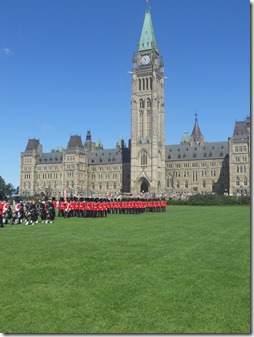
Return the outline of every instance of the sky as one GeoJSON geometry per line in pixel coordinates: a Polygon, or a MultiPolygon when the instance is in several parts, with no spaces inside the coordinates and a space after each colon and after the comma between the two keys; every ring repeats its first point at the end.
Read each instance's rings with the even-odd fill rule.
{"type": "MultiPolygon", "coordinates": [[[[19,186],[20,162],[20,153],[25,150],[28,140],[32,138],[39,139],[43,147],[43,152],[49,152],[58,147],[66,148],[71,135],[80,135],[84,143],[87,130],[91,131],[93,141],[100,139],[105,149],[115,148],[117,142],[122,136],[127,145],[131,134],[131,75],[127,72],[132,70],[132,56],[137,50],[147,6],[144,0],[0,0],[0,107],[1,117],[0,176],[15,187],[19,186]]],[[[250,115],[250,1],[244,0],[149,0],[156,41],[165,65],[165,145],[180,143],[183,133],[187,131],[191,134],[193,128],[196,112],[201,131],[208,142],[225,141],[233,134],[235,121],[243,120],[250,115]]]]}

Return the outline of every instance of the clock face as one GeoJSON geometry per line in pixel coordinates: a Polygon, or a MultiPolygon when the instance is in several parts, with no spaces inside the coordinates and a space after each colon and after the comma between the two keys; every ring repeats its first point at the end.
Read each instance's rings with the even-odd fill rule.
{"type": "Polygon", "coordinates": [[[148,55],[144,55],[141,60],[142,64],[148,64],[150,61],[150,57],[148,55]]]}

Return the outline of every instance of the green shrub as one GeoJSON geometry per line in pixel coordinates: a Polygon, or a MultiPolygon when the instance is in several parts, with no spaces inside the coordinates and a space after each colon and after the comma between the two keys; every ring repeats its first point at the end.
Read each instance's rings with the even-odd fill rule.
{"type": "Polygon", "coordinates": [[[234,196],[228,196],[217,194],[207,194],[203,195],[201,194],[197,194],[193,196],[192,196],[188,199],[183,199],[185,200],[180,199],[174,200],[168,200],[168,205],[192,205],[205,206],[224,205],[250,205],[250,196],[239,196],[241,197],[234,196]]]}

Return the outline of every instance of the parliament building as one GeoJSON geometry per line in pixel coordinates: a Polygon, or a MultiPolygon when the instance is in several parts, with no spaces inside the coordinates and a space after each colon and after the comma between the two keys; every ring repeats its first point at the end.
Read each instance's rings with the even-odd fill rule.
{"type": "Polygon", "coordinates": [[[87,132],[84,143],[80,136],[74,135],[70,137],[66,148],[58,148],[48,153],[44,153],[42,145],[38,139],[29,139],[25,151],[21,152],[20,173],[20,196],[46,195],[55,197],[70,196],[103,196],[124,194],[136,196],[142,193],[172,197],[182,197],[198,193],[214,193],[236,195],[250,195],[250,117],[242,121],[236,121],[232,135],[226,141],[218,142],[206,142],[198,123],[196,114],[192,133],[184,132],[179,144],[171,145],[165,145],[165,108],[164,85],[164,63],[160,55],[156,41],[152,23],[151,12],[148,8],[145,14],[140,40],[132,60],[131,132],[131,138],[126,145],[123,139],[119,139],[114,149],[104,149],[100,140],[93,141],[91,131],[87,132]]]}

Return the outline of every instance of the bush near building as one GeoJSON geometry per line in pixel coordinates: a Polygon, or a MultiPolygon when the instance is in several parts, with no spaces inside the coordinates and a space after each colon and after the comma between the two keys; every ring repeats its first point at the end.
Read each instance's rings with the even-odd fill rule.
{"type": "Polygon", "coordinates": [[[228,196],[216,194],[207,194],[205,195],[197,194],[193,196],[192,195],[189,199],[181,200],[183,199],[174,200],[170,200],[166,203],[169,205],[197,205],[201,206],[228,205],[250,205],[250,196],[228,196]]]}

